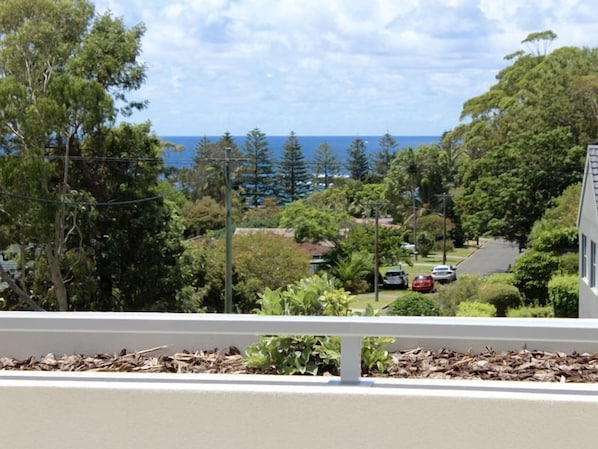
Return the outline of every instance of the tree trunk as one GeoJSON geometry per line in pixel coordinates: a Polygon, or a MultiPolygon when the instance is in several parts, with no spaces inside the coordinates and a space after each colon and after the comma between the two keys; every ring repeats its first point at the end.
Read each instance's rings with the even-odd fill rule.
{"type": "Polygon", "coordinates": [[[62,311],[68,311],[68,305],[67,292],[61,270],[60,264],[61,260],[60,252],[51,243],[47,245],[46,250],[49,270],[51,275],[52,282],[54,289],[54,294],[56,298],[59,310],[62,311]]]}

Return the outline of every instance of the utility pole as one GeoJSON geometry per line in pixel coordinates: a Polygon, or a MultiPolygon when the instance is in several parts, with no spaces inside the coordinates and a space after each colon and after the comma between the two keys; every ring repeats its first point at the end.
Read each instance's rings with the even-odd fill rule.
{"type": "Polygon", "coordinates": [[[248,160],[245,158],[230,158],[231,147],[224,147],[225,153],[224,158],[209,158],[209,161],[224,162],[225,194],[225,242],[226,246],[225,277],[225,290],[224,313],[233,313],[232,288],[232,237],[233,233],[232,224],[232,188],[231,161],[239,162],[248,160]]]}
{"type": "Polygon", "coordinates": [[[233,306],[232,297],[232,185],[230,165],[230,147],[225,147],[225,164],[224,168],[225,172],[225,186],[226,190],[225,201],[226,218],[225,222],[226,244],[226,259],[225,282],[225,302],[224,313],[232,313],[233,306]]]}
{"type": "Polygon", "coordinates": [[[442,196],[443,200],[443,265],[446,265],[446,257],[447,259],[446,252],[446,218],[447,220],[446,213],[446,195],[444,192],[442,196]]]}
{"type": "Polygon", "coordinates": [[[413,248],[414,260],[417,261],[418,259],[418,255],[417,232],[417,217],[416,194],[415,186],[412,191],[412,205],[413,227],[413,238],[414,250],[413,248]]]}
{"type": "Polygon", "coordinates": [[[436,195],[441,197],[442,199],[442,206],[443,210],[442,214],[443,220],[443,254],[442,265],[446,265],[447,254],[446,243],[446,229],[447,225],[446,206],[447,198],[452,196],[451,195],[446,193],[441,193],[443,194],[436,195]]]}
{"type": "Polygon", "coordinates": [[[374,290],[375,302],[379,302],[379,210],[381,206],[390,204],[386,202],[373,202],[369,205],[374,208],[375,212],[375,231],[374,254],[374,290]]]}

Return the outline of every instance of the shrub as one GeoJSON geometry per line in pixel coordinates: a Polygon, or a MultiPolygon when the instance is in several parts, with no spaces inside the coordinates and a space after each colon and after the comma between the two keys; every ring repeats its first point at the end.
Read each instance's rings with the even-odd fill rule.
{"type": "Polygon", "coordinates": [[[369,291],[370,287],[369,279],[373,280],[374,272],[373,256],[365,252],[355,252],[345,258],[341,259],[336,262],[335,266],[331,268],[331,272],[337,279],[341,287],[354,293],[363,293],[369,291]]]}
{"type": "Polygon", "coordinates": [[[538,233],[532,242],[532,249],[543,252],[553,252],[560,253],[578,248],[578,231],[577,227],[559,227],[546,230],[538,233]]]}
{"type": "Polygon", "coordinates": [[[482,284],[498,284],[515,285],[515,275],[512,273],[494,273],[485,276],[480,279],[482,284]]]}
{"type": "Polygon", "coordinates": [[[547,305],[545,306],[525,306],[517,308],[512,309],[508,309],[506,316],[512,318],[550,318],[554,316],[554,311],[552,305],[547,305]]]}
{"type": "MultiPolygon", "coordinates": [[[[279,374],[309,374],[314,375],[326,373],[338,374],[340,363],[340,338],[325,336],[266,336],[246,349],[247,357],[245,363],[249,367],[279,374]]],[[[260,297],[261,315],[291,315],[312,316],[316,315],[337,316],[354,315],[349,308],[350,295],[346,290],[334,288],[334,279],[317,275],[288,286],[286,290],[275,290],[267,289],[260,297]]],[[[362,370],[367,373],[376,368],[380,373],[384,371],[389,360],[386,345],[393,340],[389,338],[365,338],[362,348],[362,370]]],[[[366,315],[374,315],[371,306],[365,311],[366,315]]]]}
{"type": "Polygon", "coordinates": [[[387,315],[406,316],[436,316],[440,315],[440,308],[437,302],[431,297],[418,292],[411,292],[397,299],[388,306],[387,311],[387,315]]]}
{"type": "Polygon", "coordinates": [[[428,232],[423,231],[417,235],[417,250],[419,254],[423,257],[427,257],[434,247],[435,241],[433,235],[428,232]]]}
{"type": "Polygon", "coordinates": [[[552,276],[559,269],[559,259],[550,253],[546,253],[530,250],[518,257],[512,268],[515,278],[515,285],[525,296],[525,300],[527,304],[533,304],[537,302],[541,305],[545,305],[548,300],[548,290],[547,285],[552,276]]]}
{"type": "Polygon", "coordinates": [[[578,286],[578,277],[573,275],[560,275],[552,278],[548,284],[548,289],[549,299],[553,307],[555,317],[559,317],[578,318],[579,289],[578,286]]]}
{"type": "Polygon", "coordinates": [[[457,310],[457,316],[462,317],[495,317],[497,312],[495,306],[491,304],[478,302],[479,301],[464,301],[459,304],[457,310]]]}
{"type": "Polygon", "coordinates": [[[478,299],[480,282],[480,276],[465,274],[460,276],[458,281],[443,285],[439,285],[436,295],[436,298],[441,310],[441,314],[445,316],[455,316],[457,312],[458,304],[464,301],[474,301],[478,299]]]}
{"type": "Polygon", "coordinates": [[[479,301],[494,305],[496,309],[496,316],[502,317],[506,316],[507,309],[517,307],[521,305],[521,295],[518,289],[512,285],[502,284],[483,284],[480,288],[479,301]]]}
{"type": "Polygon", "coordinates": [[[579,254],[576,252],[569,252],[562,254],[559,258],[560,273],[564,275],[570,274],[571,275],[577,275],[579,272],[579,254]]]}

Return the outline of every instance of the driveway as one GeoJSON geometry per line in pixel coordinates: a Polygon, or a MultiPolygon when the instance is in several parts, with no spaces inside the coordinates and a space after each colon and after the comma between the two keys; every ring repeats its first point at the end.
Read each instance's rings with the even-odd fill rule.
{"type": "Polygon", "coordinates": [[[517,244],[503,239],[490,239],[478,250],[458,265],[458,274],[480,274],[482,275],[494,273],[502,273],[507,272],[519,255],[519,248],[517,244]]]}

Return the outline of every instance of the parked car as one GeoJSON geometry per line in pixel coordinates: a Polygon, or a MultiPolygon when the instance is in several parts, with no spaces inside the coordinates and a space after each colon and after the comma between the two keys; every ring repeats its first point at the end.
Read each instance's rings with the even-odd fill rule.
{"type": "Polygon", "coordinates": [[[411,243],[403,242],[400,247],[406,250],[411,252],[415,252],[415,245],[411,243]]]}
{"type": "Polygon", "coordinates": [[[433,292],[435,289],[434,284],[434,280],[432,275],[426,274],[415,275],[411,287],[413,291],[422,292],[433,292]]]}
{"type": "Polygon", "coordinates": [[[404,289],[408,288],[409,284],[408,275],[401,269],[393,269],[386,271],[383,277],[383,287],[388,288],[400,289],[404,289]]]}
{"type": "Polygon", "coordinates": [[[444,283],[452,282],[457,280],[456,268],[454,266],[444,265],[436,265],[433,269],[431,274],[435,282],[444,283]]]}

